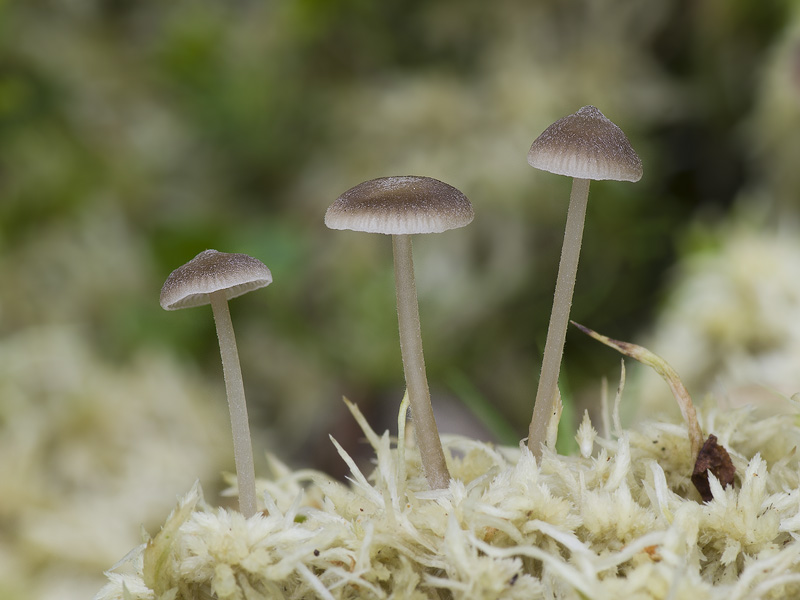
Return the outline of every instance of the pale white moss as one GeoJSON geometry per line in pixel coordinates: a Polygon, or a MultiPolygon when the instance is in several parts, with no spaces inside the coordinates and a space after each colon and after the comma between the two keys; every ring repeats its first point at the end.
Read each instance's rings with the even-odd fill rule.
{"type": "MultiPolygon", "coordinates": [[[[714,390],[721,404],[733,406],[749,403],[763,406],[767,412],[788,408],[781,395],[791,395],[800,390],[800,321],[796,317],[800,303],[800,244],[796,227],[791,219],[783,219],[780,228],[754,227],[752,215],[741,209],[726,223],[702,233],[703,244],[683,257],[676,267],[662,309],[651,332],[642,343],[668,360],[689,390],[714,390]]],[[[639,415],[647,416],[675,410],[674,401],[658,375],[641,367],[634,372],[632,383],[642,401],[636,405],[639,415]]],[[[742,197],[742,202],[764,199],[742,197]]]]}
{"type": "Polygon", "coordinates": [[[75,600],[87,598],[103,583],[102,570],[139,541],[142,522],[150,529],[162,522],[176,495],[184,493],[196,477],[215,482],[230,452],[218,423],[225,409],[199,376],[178,365],[174,359],[153,351],[136,353],[126,364],[116,364],[89,346],[87,331],[78,326],[43,325],[21,329],[0,339],[0,524],[0,597],[75,600]]]}
{"type": "Polygon", "coordinates": [[[428,490],[414,449],[373,431],[355,406],[349,405],[375,452],[375,469],[366,476],[334,440],[335,446],[352,471],[347,485],[312,470],[292,471],[272,456],[273,479],[258,481],[263,511],[246,520],[238,513],[207,506],[197,485],[183,499],[158,534],[112,571],[97,600],[316,598],[440,598],[487,599],[638,598],[705,599],[786,598],[800,594],[800,496],[796,485],[800,461],[793,449],[800,436],[794,417],[786,416],[759,421],[748,408],[719,413],[712,409],[700,410],[702,425],[723,439],[738,469],[734,486],[724,489],[712,478],[713,501],[703,505],[689,481],[693,463],[685,426],[651,421],[613,438],[599,437],[586,416],[578,434],[582,456],[565,458],[547,449],[539,466],[527,449],[498,447],[459,437],[444,437],[454,479],[447,490],[428,490]],[[785,440],[762,455],[751,441],[771,437],[785,440]]]}

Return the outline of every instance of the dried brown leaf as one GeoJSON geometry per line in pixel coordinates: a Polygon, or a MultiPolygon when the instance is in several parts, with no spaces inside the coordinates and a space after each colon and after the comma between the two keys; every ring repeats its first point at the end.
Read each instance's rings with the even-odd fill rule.
{"type": "Polygon", "coordinates": [[[691,480],[700,494],[704,502],[710,502],[713,498],[710,487],[708,475],[709,471],[716,477],[724,488],[733,483],[735,468],[726,449],[717,443],[716,435],[710,434],[700,451],[697,458],[691,480]]]}

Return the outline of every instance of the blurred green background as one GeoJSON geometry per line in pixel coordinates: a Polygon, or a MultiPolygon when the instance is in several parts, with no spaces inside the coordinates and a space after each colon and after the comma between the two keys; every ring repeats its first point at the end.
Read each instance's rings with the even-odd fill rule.
{"type": "MultiPolygon", "coordinates": [[[[388,237],[326,230],[322,215],[341,192],[369,178],[408,174],[433,176],[461,189],[473,202],[477,218],[467,228],[415,239],[419,299],[429,379],[441,430],[515,443],[527,433],[554,285],[571,181],[527,166],[528,146],[549,123],[592,103],[624,130],[643,160],[645,175],[639,183],[593,183],[572,318],[613,337],[635,341],[651,329],[668,295],[673,275],[685,257],[721,244],[719,229],[732,220],[766,230],[793,225],[797,218],[800,139],[800,10],[793,0],[482,0],[60,1],[0,2],[0,355],[9,357],[0,367],[0,498],[0,555],[15,556],[0,572],[2,597],[78,597],[135,542],[139,522],[152,529],[197,476],[215,503],[222,469],[231,470],[221,369],[210,308],[165,313],[158,305],[159,290],[168,273],[206,248],[251,254],[273,270],[273,285],[231,302],[258,456],[268,449],[294,466],[311,466],[344,475],[327,433],[357,454],[365,449],[340,396],[356,401],[377,429],[393,428],[403,388],[388,237]],[[65,529],[59,545],[24,525],[69,506],[101,501],[109,521],[121,524],[116,533],[88,520],[65,529]],[[105,532],[95,547],[76,553],[70,540],[92,526],[105,532]],[[114,503],[142,488],[160,502],[114,503]],[[477,401],[504,425],[494,428],[471,407],[477,401]]],[[[568,336],[561,383],[578,410],[596,403],[598,380],[618,368],[618,360],[573,330],[568,336]]]]}

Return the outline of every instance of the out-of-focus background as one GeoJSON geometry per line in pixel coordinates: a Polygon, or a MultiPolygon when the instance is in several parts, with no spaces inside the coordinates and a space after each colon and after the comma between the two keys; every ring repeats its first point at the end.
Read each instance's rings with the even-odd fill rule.
{"type": "MultiPolygon", "coordinates": [[[[222,472],[233,470],[221,369],[211,313],[206,307],[167,313],[158,306],[158,292],[168,273],[206,248],[251,254],[271,267],[274,284],[231,302],[261,473],[266,475],[265,450],[291,464],[345,474],[327,436],[331,433],[357,456],[365,448],[340,396],[356,401],[378,430],[393,429],[404,384],[398,346],[390,242],[385,236],[327,230],[323,211],[341,192],[369,178],[409,174],[433,176],[460,188],[474,203],[476,218],[467,228],[415,239],[418,288],[429,379],[441,430],[514,444],[527,433],[556,274],[570,181],[527,166],[529,144],[549,123],[592,103],[625,131],[644,162],[645,177],[638,183],[593,183],[572,318],[613,337],[643,343],[675,365],[696,398],[715,391],[722,402],[747,401],[746,390],[769,403],[800,390],[800,241],[797,224],[800,178],[800,6],[792,0],[320,0],[156,1],[155,0],[0,2],[0,598],[86,599],[102,585],[102,572],[139,542],[141,524],[153,534],[179,495],[199,478],[211,502],[224,502],[222,472]]],[[[587,407],[595,415],[602,377],[616,384],[620,357],[574,330],[568,336],[561,383],[568,405],[561,445],[568,452],[573,420],[587,407]]],[[[628,413],[672,411],[665,387],[629,364],[628,413]]]]}

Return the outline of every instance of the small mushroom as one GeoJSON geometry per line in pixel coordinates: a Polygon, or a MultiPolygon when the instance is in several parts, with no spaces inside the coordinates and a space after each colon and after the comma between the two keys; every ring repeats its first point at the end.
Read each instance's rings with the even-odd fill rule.
{"type": "Polygon", "coordinates": [[[471,203],[458,189],[430,177],[402,176],[381,178],[367,181],[345,192],[327,209],[324,223],[330,228],[392,235],[397,305],[401,351],[412,416],[424,471],[431,489],[447,488],[450,479],[432,409],[424,362],[412,253],[411,234],[436,233],[465,226],[473,220],[474,214],[471,203]]]}
{"type": "Polygon", "coordinates": [[[590,180],[638,181],[642,175],[642,162],[619,127],[609,120],[595,106],[585,106],[575,113],[553,123],[533,142],[528,155],[528,163],[535,168],[572,177],[573,182],[553,304],[542,362],[542,366],[528,439],[528,447],[537,459],[541,457],[541,444],[545,441],[547,428],[553,408],[577,270],[588,196],[590,180]]]}
{"type": "Polygon", "coordinates": [[[244,389],[234,332],[227,300],[268,285],[273,281],[270,270],[260,261],[245,254],[223,253],[210,249],[200,253],[190,261],[172,272],[163,285],[160,297],[160,305],[166,310],[174,310],[207,304],[211,304],[219,342],[233,435],[235,463],[238,483],[240,512],[247,518],[255,514],[257,507],[253,455],[244,389]]]}

